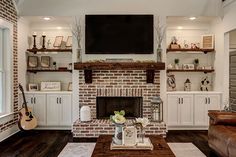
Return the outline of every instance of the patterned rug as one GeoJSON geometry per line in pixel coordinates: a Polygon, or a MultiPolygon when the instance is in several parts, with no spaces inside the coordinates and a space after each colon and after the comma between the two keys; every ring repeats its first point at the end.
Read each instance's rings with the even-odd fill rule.
{"type": "MultiPolygon", "coordinates": [[[[68,143],[59,155],[58,157],[91,157],[91,155],[95,146],[95,143],[68,143]]],[[[177,157],[206,157],[196,146],[191,143],[168,143],[168,144],[175,155],[177,157]]]]}

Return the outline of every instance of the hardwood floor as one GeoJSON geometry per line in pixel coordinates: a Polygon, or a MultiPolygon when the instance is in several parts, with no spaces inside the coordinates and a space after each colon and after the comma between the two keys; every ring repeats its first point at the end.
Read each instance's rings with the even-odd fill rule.
{"type": "MultiPolygon", "coordinates": [[[[61,151],[68,142],[78,142],[78,138],[73,140],[71,131],[61,131],[49,130],[51,131],[43,130],[35,130],[28,132],[20,132],[1,142],[0,143],[0,157],[54,157],[58,156],[61,151]]],[[[191,142],[199,148],[206,156],[211,157],[217,156],[212,152],[208,146],[207,139],[207,131],[169,131],[166,140],[168,142],[191,142]]],[[[79,142],[92,142],[96,141],[96,139],[79,139],[79,142]]]]}

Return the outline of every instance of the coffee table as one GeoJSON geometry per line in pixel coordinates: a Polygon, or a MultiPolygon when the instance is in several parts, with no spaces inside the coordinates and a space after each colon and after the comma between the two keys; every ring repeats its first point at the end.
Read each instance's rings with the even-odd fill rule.
{"type": "Polygon", "coordinates": [[[154,147],[154,149],[152,150],[110,150],[110,145],[112,140],[112,136],[110,135],[100,135],[95,146],[94,150],[92,154],[92,157],[175,157],[175,156],[169,147],[165,140],[165,139],[160,136],[156,135],[151,135],[146,137],[149,137],[154,147]]]}

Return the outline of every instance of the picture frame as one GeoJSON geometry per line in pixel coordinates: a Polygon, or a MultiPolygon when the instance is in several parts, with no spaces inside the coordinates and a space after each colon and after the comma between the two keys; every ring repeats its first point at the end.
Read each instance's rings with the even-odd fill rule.
{"type": "Polygon", "coordinates": [[[28,86],[28,91],[38,91],[39,90],[38,85],[38,84],[29,83],[28,86]]]}
{"type": "Polygon", "coordinates": [[[136,127],[132,126],[125,126],[127,127],[123,127],[122,132],[122,144],[126,146],[135,146],[137,141],[137,131],[136,127]]]}
{"type": "Polygon", "coordinates": [[[194,70],[194,64],[183,64],[183,69],[186,70],[194,70]]]}
{"type": "Polygon", "coordinates": [[[36,56],[28,56],[28,63],[27,64],[29,68],[34,68],[38,67],[38,57],[36,56]]]}
{"type": "Polygon", "coordinates": [[[41,59],[40,64],[42,68],[49,68],[50,66],[50,56],[41,56],[41,59]]]}
{"type": "Polygon", "coordinates": [[[66,47],[72,47],[72,36],[68,36],[67,39],[66,43],[66,47]]]}
{"type": "Polygon", "coordinates": [[[69,82],[68,85],[68,91],[72,91],[72,82],[69,82]]]}
{"type": "Polygon", "coordinates": [[[55,39],[53,46],[53,47],[57,47],[57,48],[61,47],[61,44],[63,40],[63,36],[56,36],[55,39]]]}
{"type": "Polygon", "coordinates": [[[214,49],[214,35],[210,34],[206,34],[208,35],[202,35],[202,49],[214,49]]]}
{"type": "Polygon", "coordinates": [[[61,91],[61,82],[41,82],[41,91],[61,91]]]}

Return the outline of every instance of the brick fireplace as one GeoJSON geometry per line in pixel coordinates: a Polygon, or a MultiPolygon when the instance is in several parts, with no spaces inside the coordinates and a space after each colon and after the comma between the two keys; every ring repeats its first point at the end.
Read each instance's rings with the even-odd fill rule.
{"type": "MultiPolygon", "coordinates": [[[[146,83],[146,70],[93,70],[92,77],[93,80],[91,84],[85,83],[84,71],[80,70],[79,73],[79,98],[80,106],[88,105],[91,109],[92,122],[83,123],[78,119],[73,125],[73,137],[97,137],[102,134],[114,134],[114,127],[109,120],[105,120],[97,119],[97,110],[96,106],[97,98],[102,97],[109,97],[107,98],[116,97],[114,98],[121,97],[127,98],[130,97],[137,98],[141,98],[142,102],[141,116],[151,118],[151,112],[150,103],[153,97],[160,94],[160,76],[159,71],[155,71],[154,76],[154,83],[146,83]]],[[[165,136],[166,134],[166,126],[164,123],[152,122],[147,129],[146,134],[159,134],[165,136]]]]}

